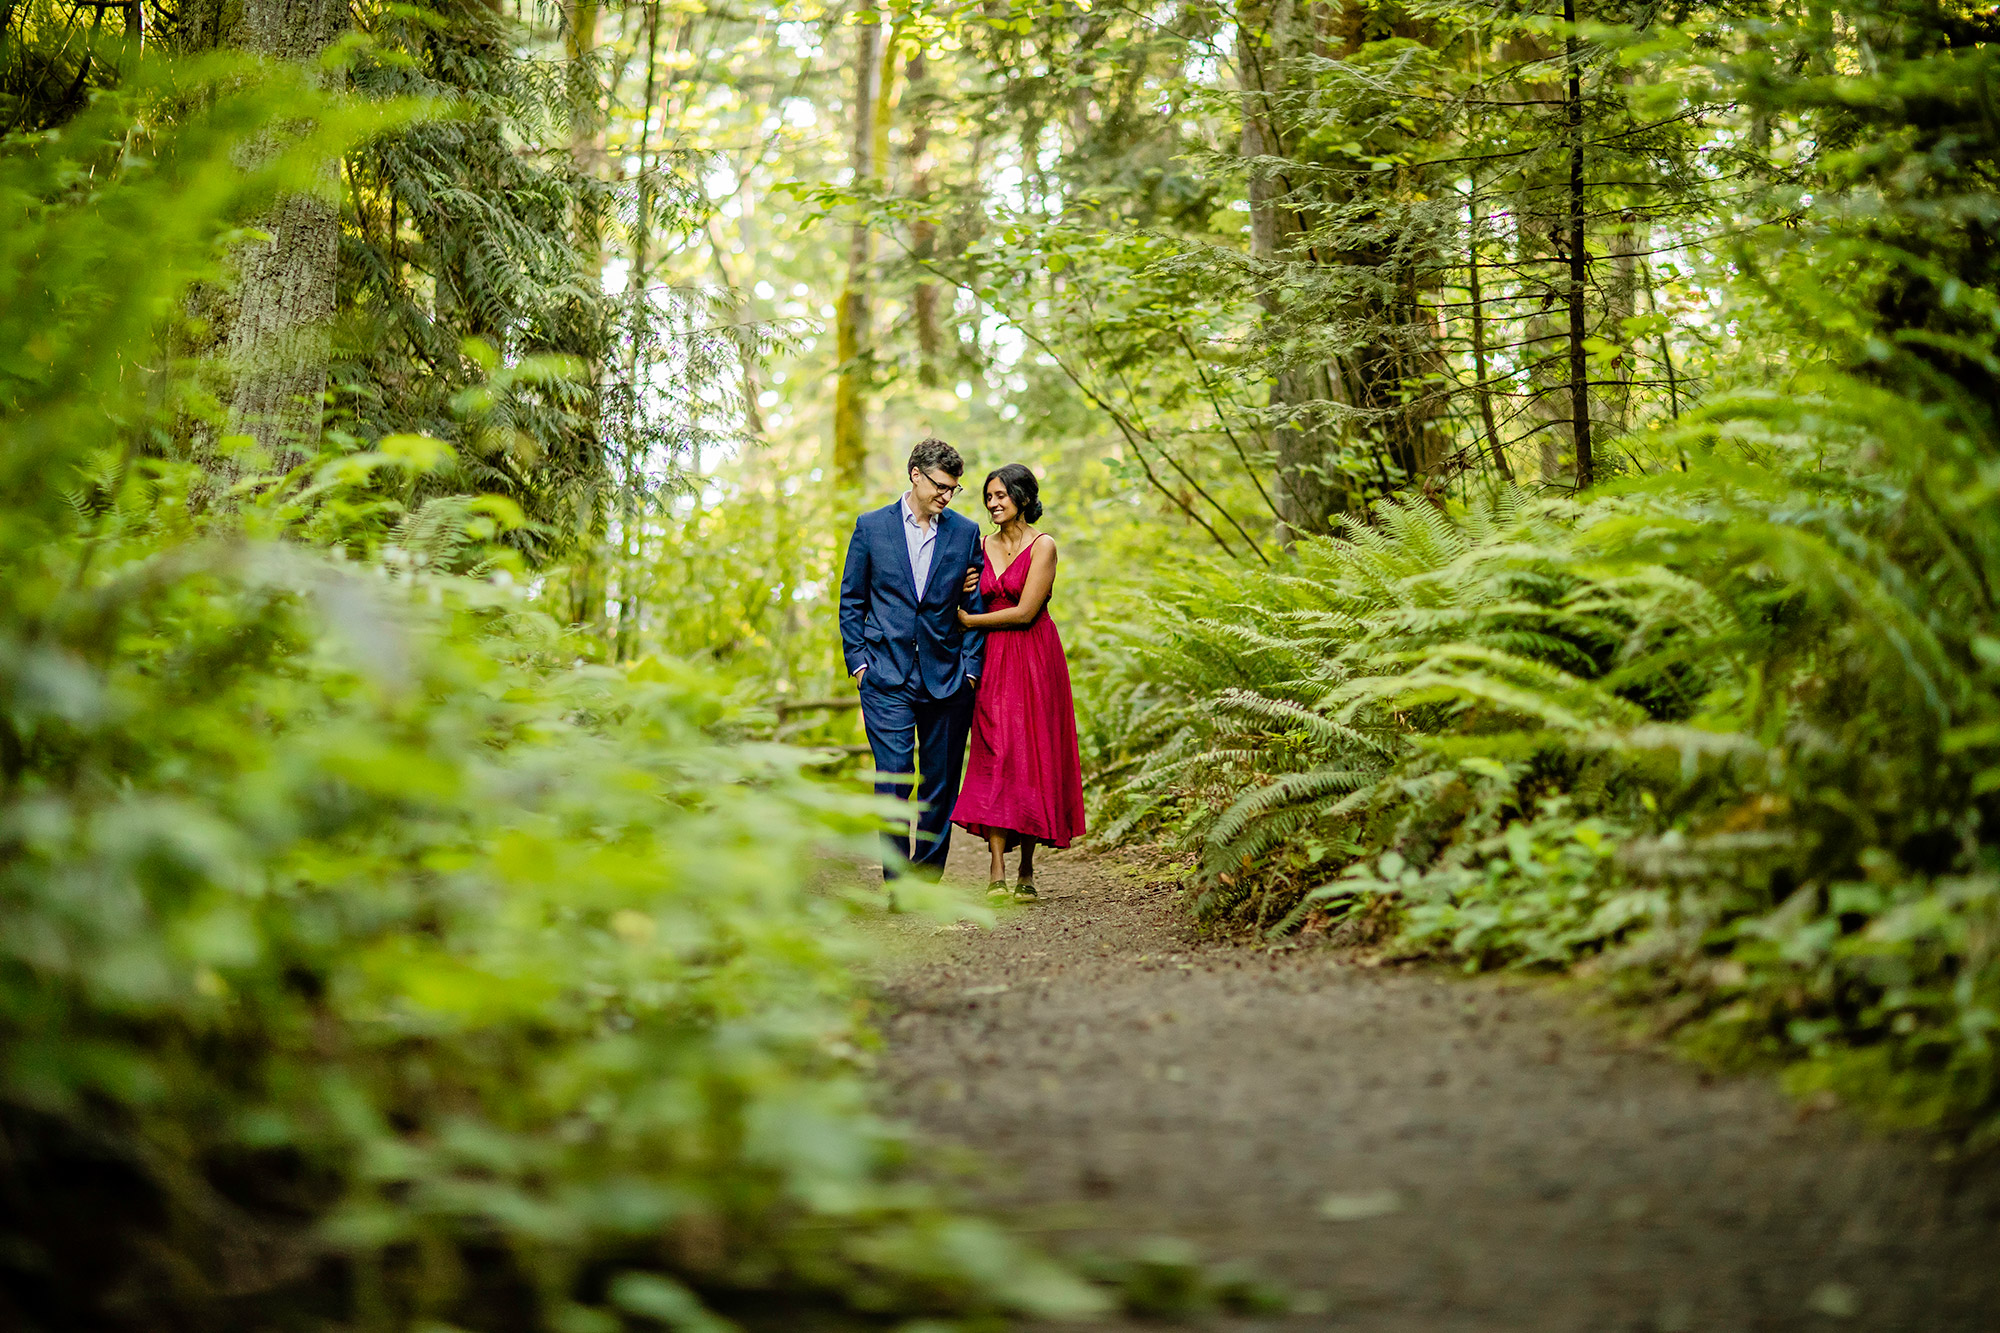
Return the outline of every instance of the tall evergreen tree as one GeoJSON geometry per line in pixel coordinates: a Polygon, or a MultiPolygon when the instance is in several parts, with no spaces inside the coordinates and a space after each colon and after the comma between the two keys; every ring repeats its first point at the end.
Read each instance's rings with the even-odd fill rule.
{"type": "MultiPolygon", "coordinates": [[[[658,323],[646,304],[605,290],[602,247],[633,200],[634,186],[609,180],[591,149],[604,91],[595,53],[548,59],[559,47],[483,0],[446,0],[433,12],[383,8],[370,26],[375,48],[355,67],[354,88],[365,95],[427,98],[446,112],[370,145],[343,163],[348,202],[341,256],[341,352],[337,363],[343,430],[359,440],[418,430],[457,447],[458,466],[437,476],[433,486],[508,495],[536,525],[518,537],[528,552],[543,558],[602,531],[615,448],[664,449],[667,433],[627,381],[632,370],[658,351],[658,323]],[[464,414],[465,395],[486,384],[494,368],[536,364],[541,373],[509,376],[493,410],[474,423],[464,414]]],[[[672,190],[649,193],[648,227],[673,208],[672,190]]]]}

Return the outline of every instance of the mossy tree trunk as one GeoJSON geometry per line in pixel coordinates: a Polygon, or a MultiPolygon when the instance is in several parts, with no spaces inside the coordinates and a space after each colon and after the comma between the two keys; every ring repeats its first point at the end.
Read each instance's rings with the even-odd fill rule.
{"type": "MultiPolygon", "coordinates": [[[[339,221],[334,164],[329,161],[321,189],[284,195],[255,226],[268,237],[244,244],[233,257],[234,292],[204,306],[218,317],[213,346],[226,359],[227,434],[250,436],[278,468],[294,466],[317,450],[330,360],[330,325],[336,306],[339,242],[339,221]]],[[[190,6],[180,25],[187,44],[200,49],[228,49],[275,60],[314,66],[348,25],[349,9],[342,0],[211,0],[190,6]]],[[[209,464],[224,480],[235,476],[235,464],[210,453],[209,464]]]]}
{"type": "Polygon", "coordinates": [[[1435,319],[1427,314],[1408,247],[1384,239],[1367,206],[1386,185],[1368,181],[1324,149],[1327,115],[1315,61],[1350,58],[1379,23],[1409,26],[1365,3],[1319,4],[1304,0],[1249,0],[1238,9],[1237,45],[1243,128],[1239,151],[1248,163],[1251,255],[1262,262],[1257,282],[1271,382],[1268,407],[1276,484],[1274,502],[1290,533],[1323,533],[1377,495],[1423,480],[1446,454],[1441,399],[1429,388],[1445,367],[1435,319]]]}
{"type": "MultiPolygon", "coordinates": [[[[872,352],[868,293],[873,239],[864,215],[851,226],[844,284],[837,309],[836,338],[837,361],[832,449],[834,481],[845,492],[859,492],[865,480],[867,456],[867,397],[872,373],[872,352]]],[[[850,112],[850,163],[854,188],[863,190],[874,182],[878,169],[876,121],[882,81],[880,74],[883,29],[872,6],[863,6],[862,21],[855,25],[854,88],[850,112]]]]}
{"type": "MultiPolygon", "coordinates": [[[[927,388],[939,383],[937,363],[940,351],[937,284],[929,280],[926,266],[933,262],[936,252],[936,225],[930,217],[919,215],[911,224],[911,254],[918,267],[918,279],[912,288],[911,309],[919,355],[919,379],[927,388]]],[[[908,195],[921,207],[929,201],[931,191],[930,116],[939,99],[930,78],[925,54],[920,44],[909,58],[906,73],[908,87],[905,97],[910,103],[906,152],[909,171],[908,195]]]]}

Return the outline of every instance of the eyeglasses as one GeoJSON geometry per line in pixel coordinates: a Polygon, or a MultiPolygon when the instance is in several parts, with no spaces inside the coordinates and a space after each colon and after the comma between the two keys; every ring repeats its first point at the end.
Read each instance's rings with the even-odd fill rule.
{"type": "Polygon", "coordinates": [[[916,474],[924,479],[932,489],[938,492],[947,504],[964,489],[963,484],[950,484],[940,483],[925,470],[921,468],[913,469],[916,474]]]}

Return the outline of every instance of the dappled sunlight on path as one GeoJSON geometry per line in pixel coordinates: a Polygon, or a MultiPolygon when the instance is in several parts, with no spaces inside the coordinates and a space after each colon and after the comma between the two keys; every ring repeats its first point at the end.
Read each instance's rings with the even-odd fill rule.
{"type": "MultiPolygon", "coordinates": [[[[1801,1111],[1764,1079],[1714,1079],[1658,1053],[1630,1049],[1540,984],[1355,965],[1332,954],[1196,943],[1185,931],[1172,888],[1133,862],[1064,853],[1038,867],[1045,900],[1008,913],[995,931],[954,930],[891,978],[885,1024],[895,1105],[935,1140],[976,1147],[994,1168],[981,1186],[990,1201],[1063,1247],[1120,1252],[1148,1236],[1183,1236],[1214,1260],[1244,1260],[1290,1288],[1317,1294],[1322,1311],[1269,1322],[1288,1328],[1558,1333],[1612,1330],[1993,1330],[2000,1312],[2000,1180],[1990,1168],[1955,1177],[1914,1144],[1869,1137],[1840,1113],[1801,1111]]],[[[959,839],[952,874],[969,885],[983,879],[983,852],[959,839]]]]}

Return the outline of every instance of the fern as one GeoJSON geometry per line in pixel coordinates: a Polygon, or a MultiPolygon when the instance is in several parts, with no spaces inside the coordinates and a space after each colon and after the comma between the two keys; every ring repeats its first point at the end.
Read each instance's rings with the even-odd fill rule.
{"type": "MultiPolygon", "coordinates": [[[[1714,667],[1689,647],[1735,629],[1737,622],[1698,582],[1661,569],[1623,567],[1583,541],[1571,518],[1510,491],[1450,515],[1423,503],[1385,505],[1374,527],[1351,525],[1335,538],[1303,541],[1289,564],[1246,580],[1238,571],[1167,594],[1160,622],[1173,630],[1131,644],[1124,669],[1140,674],[1160,699],[1143,726],[1113,744],[1117,781],[1098,789],[1108,837],[1169,829],[1200,858],[1209,889],[1230,875],[1238,908],[1268,914],[1259,884],[1294,893],[1308,829],[1323,842],[1364,834],[1408,841],[1408,830],[1451,819],[1442,812],[1464,792],[1463,753],[1445,754],[1427,742],[1455,737],[1513,763],[1547,752],[1572,753],[1572,769],[1590,763],[1608,735],[1683,717],[1714,667]]],[[[1532,808],[1533,794],[1510,789],[1502,800],[1513,808],[1532,808]]],[[[1542,781],[1531,765],[1521,765],[1522,783],[1542,781]]]]}

